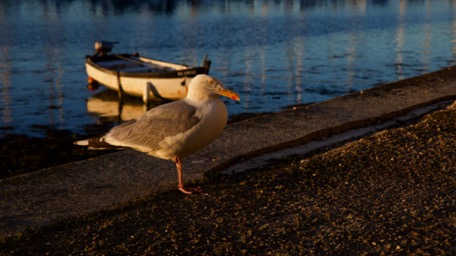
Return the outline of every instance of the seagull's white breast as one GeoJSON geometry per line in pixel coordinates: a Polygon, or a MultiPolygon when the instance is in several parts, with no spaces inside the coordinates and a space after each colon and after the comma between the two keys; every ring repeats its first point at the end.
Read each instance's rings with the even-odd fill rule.
{"type": "Polygon", "coordinates": [[[224,103],[218,98],[211,98],[201,102],[188,102],[197,108],[195,115],[200,118],[200,122],[187,131],[178,134],[174,136],[167,137],[162,141],[159,144],[160,149],[152,153],[154,156],[165,159],[172,159],[176,157],[185,157],[201,149],[209,144],[221,134],[227,122],[228,113],[224,103]]]}

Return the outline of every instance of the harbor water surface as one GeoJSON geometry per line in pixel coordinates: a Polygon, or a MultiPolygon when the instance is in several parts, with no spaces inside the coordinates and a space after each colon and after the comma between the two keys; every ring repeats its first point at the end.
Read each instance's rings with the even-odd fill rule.
{"type": "Polygon", "coordinates": [[[98,40],[119,41],[114,50],[120,52],[138,52],[142,55],[168,61],[193,65],[199,64],[206,53],[212,61],[211,74],[239,93],[242,99],[240,103],[227,102],[230,115],[279,111],[288,106],[317,102],[394,81],[422,74],[456,64],[456,1],[448,0],[396,1],[380,0],[348,1],[344,0],[282,1],[128,1],[50,0],[10,1],[0,1],[0,138],[9,134],[22,134],[39,137],[46,136],[47,129],[64,130],[83,135],[91,127],[107,122],[111,125],[134,117],[147,109],[139,100],[127,103],[120,109],[115,96],[100,90],[92,93],[86,89],[87,77],[84,66],[84,57],[93,53],[93,43],[98,40]]]}

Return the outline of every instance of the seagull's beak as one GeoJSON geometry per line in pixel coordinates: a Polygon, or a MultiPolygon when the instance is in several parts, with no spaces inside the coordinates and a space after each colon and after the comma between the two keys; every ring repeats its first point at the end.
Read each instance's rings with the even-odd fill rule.
{"type": "Polygon", "coordinates": [[[219,91],[219,95],[227,97],[231,99],[231,100],[240,101],[240,96],[235,92],[224,88],[220,88],[219,91]]]}

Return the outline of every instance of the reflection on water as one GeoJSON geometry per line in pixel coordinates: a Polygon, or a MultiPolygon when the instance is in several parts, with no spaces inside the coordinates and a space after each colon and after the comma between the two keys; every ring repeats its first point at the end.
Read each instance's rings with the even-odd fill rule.
{"type": "Polygon", "coordinates": [[[2,109],[2,121],[5,126],[8,126],[12,121],[12,116],[11,109],[9,106],[11,103],[11,97],[9,92],[11,85],[10,79],[11,69],[11,62],[8,56],[9,48],[8,46],[3,46],[0,57],[0,71],[2,86],[1,92],[2,98],[2,102],[4,106],[2,109]]]}
{"type": "Polygon", "coordinates": [[[43,135],[42,126],[84,133],[84,127],[100,122],[100,117],[87,110],[88,103],[92,102],[92,93],[85,89],[86,75],[84,68],[84,56],[93,52],[93,42],[100,40],[121,41],[115,50],[123,52],[139,52],[143,55],[165,60],[196,65],[204,54],[208,54],[212,62],[211,73],[241,95],[241,103],[227,102],[230,114],[278,111],[286,106],[322,101],[354,91],[432,71],[455,63],[456,47],[456,0],[397,0],[355,0],[267,1],[178,1],[161,1],[147,0],[125,1],[105,0],[101,1],[41,0],[19,1],[8,0],[0,2],[0,136],[9,133],[25,133],[38,136],[43,135]]]}
{"type": "Polygon", "coordinates": [[[124,96],[125,98],[121,101],[118,100],[118,93],[114,91],[108,90],[102,90],[101,92],[97,93],[88,99],[87,104],[87,112],[92,115],[102,118],[102,120],[107,121],[121,123],[132,119],[136,119],[151,108],[160,104],[151,102],[148,104],[144,104],[141,99],[124,96]]]}

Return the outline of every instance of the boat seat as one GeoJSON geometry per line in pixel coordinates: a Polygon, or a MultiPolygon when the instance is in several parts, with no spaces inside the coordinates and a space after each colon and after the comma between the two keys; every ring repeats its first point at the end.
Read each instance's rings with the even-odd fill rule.
{"type": "Polygon", "coordinates": [[[101,61],[97,62],[97,64],[103,67],[107,68],[111,68],[115,66],[122,65],[127,65],[131,63],[123,60],[115,60],[113,61],[101,61]]]}
{"type": "Polygon", "coordinates": [[[172,72],[176,70],[174,69],[169,67],[165,67],[153,64],[154,63],[147,63],[141,64],[133,62],[131,62],[123,60],[115,60],[113,61],[102,61],[98,62],[99,65],[105,68],[114,70],[122,72],[143,73],[150,72],[172,72]]]}
{"type": "Polygon", "coordinates": [[[124,67],[117,69],[118,71],[123,72],[132,72],[136,73],[147,72],[158,72],[156,73],[163,72],[172,72],[177,70],[170,68],[166,67],[154,66],[150,65],[152,66],[139,66],[133,67],[135,66],[128,67],[124,67]]]}
{"type": "Polygon", "coordinates": [[[156,71],[151,68],[143,66],[135,66],[137,67],[132,67],[122,68],[118,69],[118,71],[123,72],[143,73],[148,72],[154,72],[156,71]]]}

